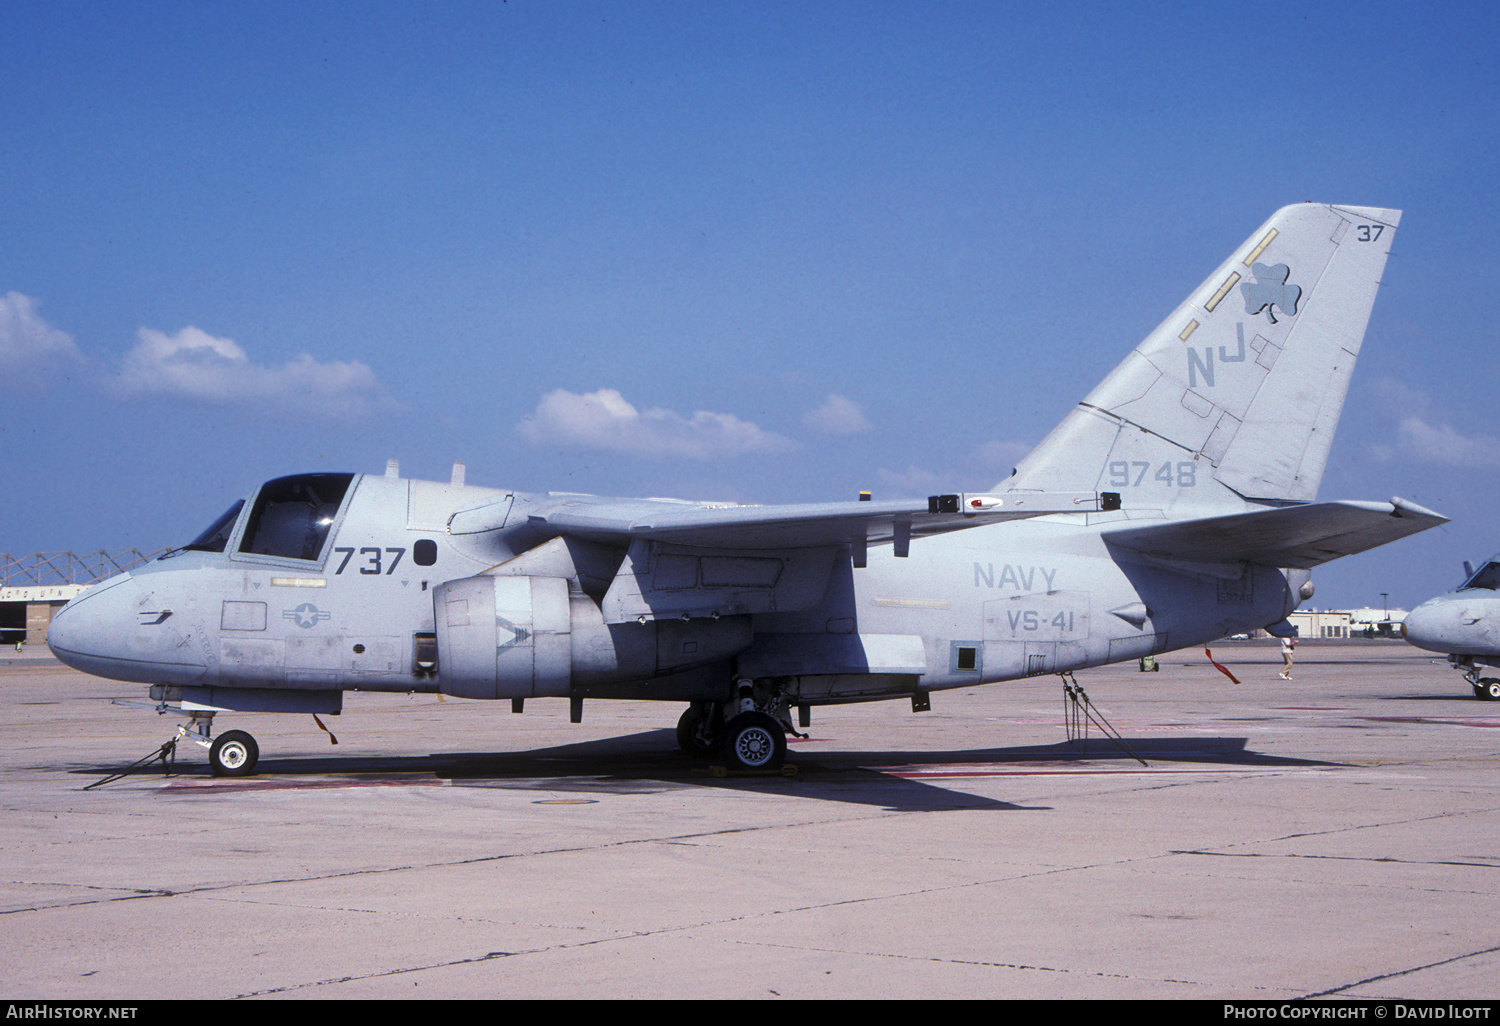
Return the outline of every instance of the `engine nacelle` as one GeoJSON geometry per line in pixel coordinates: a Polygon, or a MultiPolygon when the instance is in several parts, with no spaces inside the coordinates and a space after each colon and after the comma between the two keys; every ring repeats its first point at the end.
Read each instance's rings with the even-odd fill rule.
{"type": "Polygon", "coordinates": [[[749,615],[710,619],[649,621],[645,623],[606,624],[598,606],[586,595],[569,593],[569,580],[557,577],[484,575],[447,582],[433,590],[438,649],[438,687],[442,693],[464,698],[491,699],[568,696],[572,684],[595,684],[644,679],[726,658],[750,646],[753,634],[749,615]]]}
{"type": "Polygon", "coordinates": [[[439,691],[459,697],[490,699],[512,697],[567,696],[571,675],[571,630],[567,581],[560,578],[480,576],[447,582],[433,590],[437,637],[439,691]]]}

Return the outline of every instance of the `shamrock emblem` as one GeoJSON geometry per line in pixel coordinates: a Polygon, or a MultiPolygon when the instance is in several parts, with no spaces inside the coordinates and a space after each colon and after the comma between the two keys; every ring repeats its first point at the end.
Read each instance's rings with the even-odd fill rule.
{"type": "Polygon", "coordinates": [[[1264,310],[1272,324],[1278,323],[1274,313],[1274,307],[1280,307],[1284,314],[1295,316],[1302,293],[1301,287],[1287,282],[1291,269],[1285,264],[1268,265],[1257,262],[1252,267],[1252,272],[1256,279],[1254,283],[1245,283],[1240,286],[1246,302],[1246,312],[1253,316],[1264,310]]]}

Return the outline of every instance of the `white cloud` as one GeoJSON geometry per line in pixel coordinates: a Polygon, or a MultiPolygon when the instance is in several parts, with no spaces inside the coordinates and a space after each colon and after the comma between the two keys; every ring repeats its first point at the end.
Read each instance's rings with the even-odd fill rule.
{"type": "Polygon", "coordinates": [[[943,485],[951,482],[935,473],[913,466],[909,466],[904,472],[890,471],[883,468],[877,471],[877,477],[882,487],[883,492],[888,490],[894,493],[890,498],[931,495],[940,491],[943,485]]]}
{"type": "Polygon", "coordinates": [[[1435,428],[1421,417],[1413,414],[1399,420],[1395,445],[1381,444],[1370,447],[1377,458],[1388,461],[1396,460],[1478,469],[1500,467],[1500,438],[1484,435],[1464,436],[1447,424],[1435,428]]]}
{"type": "Polygon", "coordinates": [[[1032,443],[992,440],[984,443],[975,450],[973,461],[985,470],[1003,470],[1002,478],[1009,477],[1011,470],[1035,447],[1032,443]]]}
{"type": "Polygon", "coordinates": [[[243,349],[229,338],[217,338],[191,325],[172,335],[146,327],[139,330],[137,344],[123,359],[120,371],[111,384],[124,395],[162,394],[183,396],[210,402],[269,402],[279,405],[296,405],[303,410],[341,415],[354,414],[385,402],[373,371],[360,361],[321,363],[305,353],[277,368],[254,364],[243,349]]]}
{"type": "Polygon", "coordinates": [[[0,369],[7,377],[39,375],[69,367],[81,367],[86,363],[71,336],[51,326],[37,314],[37,300],[12,290],[0,299],[0,369]]]}
{"type": "Polygon", "coordinates": [[[1375,400],[1391,413],[1400,414],[1410,410],[1425,411],[1430,405],[1430,398],[1425,392],[1412,388],[1400,379],[1391,375],[1383,375],[1371,381],[1368,387],[1375,400]]]}
{"type": "Polygon", "coordinates": [[[1369,387],[1377,402],[1397,423],[1394,440],[1371,443],[1368,449],[1376,459],[1387,462],[1406,462],[1481,469],[1500,466],[1500,438],[1484,434],[1463,435],[1449,425],[1433,426],[1428,419],[1433,405],[1429,394],[1413,388],[1394,376],[1386,375],[1372,381],[1369,387]]]}
{"type": "Polygon", "coordinates": [[[707,460],[758,452],[772,452],[793,448],[794,442],[730,415],[697,410],[690,419],[666,409],[638,410],[614,389],[605,389],[581,395],[558,389],[543,397],[533,414],[524,419],[517,428],[534,444],[623,452],[652,459],[681,458],[707,460]]]}
{"type": "Polygon", "coordinates": [[[830,435],[842,436],[857,434],[871,430],[872,425],[859,403],[836,394],[830,394],[823,404],[803,417],[804,424],[815,431],[830,435]]]}

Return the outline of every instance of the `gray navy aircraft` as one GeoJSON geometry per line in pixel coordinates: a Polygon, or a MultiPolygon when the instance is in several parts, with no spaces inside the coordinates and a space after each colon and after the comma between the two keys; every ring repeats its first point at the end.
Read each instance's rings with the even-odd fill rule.
{"type": "Polygon", "coordinates": [[[1311,568],[1445,523],[1444,517],[1401,500],[1314,502],[1400,212],[1312,203],[1282,208],[1181,304],[1002,481],[983,493],[943,494],[921,501],[857,501],[765,506],[513,491],[466,486],[460,464],[448,483],[349,473],[308,473],[267,482],[179,550],[87,589],[55,615],[47,641],[62,662],[98,676],[147,684],[158,710],[184,713],[215,774],[250,774],[259,756],[255,740],[241,729],[211,736],[214,715],[258,711],[339,713],[344,690],[434,693],[483,700],[569,699],[575,722],[586,699],[649,699],[686,704],[677,735],[685,751],[745,770],[780,766],[794,715],[805,728],[814,705],[904,698],[923,711],[932,692],[1132,660],[1262,627],[1285,634],[1288,614],[1312,595],[1311,568]]]}
{"type": "Polygon", "coordinates": [[[1422,603],[1408,614],[1402,626],[1403,636],[1411,643],[1423,649],[1447,654],[1452,665],[1463,672],[1479,699],[1500,700],[1500,676],[1482,677],[1483,667],[1500,667],[1500,553],[1475,572],[1466,562],[1464,582],[1455,590],[1422,603]]]}

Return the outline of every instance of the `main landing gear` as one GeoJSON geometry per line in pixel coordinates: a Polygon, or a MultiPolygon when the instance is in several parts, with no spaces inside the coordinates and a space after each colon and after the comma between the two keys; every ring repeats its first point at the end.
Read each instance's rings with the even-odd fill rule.
{"type": "Polygon", "coordinates": [[[759,712],[745,712],[735,717],[726,725],[721,745],[721,753],[730,768],[744,770],[777,769],[784,763],[786,752],[786,731],[782,724],[769,715],[759,712]]]}
{"type": "Polygon", "coordinates": [[[785,761],[789,724],[777,715],[782,708],[779,695],[757,695],[753,682],[741,679],[737,684],[737,697],[729,702],[695,702],[684,712],[677,725],[678,746],[687,754],[700,759],[722,758],[728,769],[746,771],[777,770],[785,761]]]}

